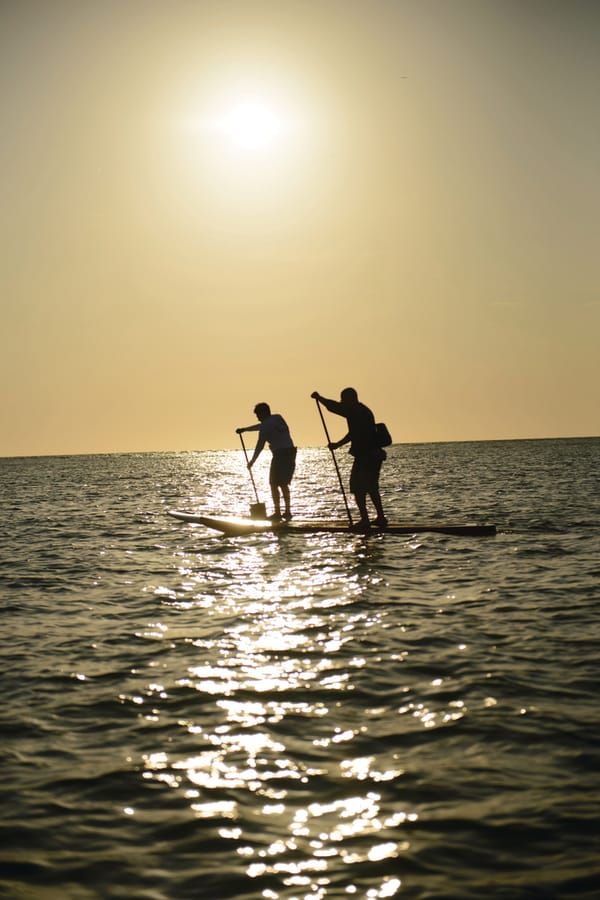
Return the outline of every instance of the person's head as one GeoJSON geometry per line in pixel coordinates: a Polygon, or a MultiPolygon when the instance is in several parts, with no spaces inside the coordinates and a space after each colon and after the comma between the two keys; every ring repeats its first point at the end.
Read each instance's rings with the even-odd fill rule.
{"type": "Polygon", "coordinates": [[[266,418],[271,415],[271,411],[269,405],[266,403],[262,402],[257,404],[254,408],[254,412],[258,419],[262,421],[266,418]]]}
{"type": "Polygon", "coordinates": [[[357,393],[355,389],[351,387],[347,387],[341,391],[341,402],[346,405],[353,405],[358,403],[358,397],[357,393]]]}

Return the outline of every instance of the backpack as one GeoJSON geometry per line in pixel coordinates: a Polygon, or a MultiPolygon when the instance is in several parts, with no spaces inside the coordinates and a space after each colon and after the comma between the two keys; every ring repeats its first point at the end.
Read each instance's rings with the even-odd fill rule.
{"type": "Polygon", "coordinates": [[[377,442],[379,447],[383,448],[392,445],[392,438],[388,429],[386,425],[382,422],[376,424],[375,429],[376,427],[377,442]]]}

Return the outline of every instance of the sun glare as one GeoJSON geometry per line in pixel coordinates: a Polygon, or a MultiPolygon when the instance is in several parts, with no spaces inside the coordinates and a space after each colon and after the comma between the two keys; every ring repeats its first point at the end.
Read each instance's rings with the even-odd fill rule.
{"type": "Polygon", "coordinates": [[[242,102],[230,110],[221,120],[221,130],[237,146],[248,149],[260,148],[271,144],[281,132],[281,121],[271,108],[260,102],[242,102]]]}
{"type": "Polygon", "coordinates": [[[289,116],[283,112],[279,105],[259,96],[247,97],[230,98],[228,102],[213,105],[213,109],[202,114],[187,117],[187,127],[190,132],[216,139],[221,150],[229,148],[237,153],[246,153],[251,155],[269,153],[277,149],[293,126],[289,116]]]}

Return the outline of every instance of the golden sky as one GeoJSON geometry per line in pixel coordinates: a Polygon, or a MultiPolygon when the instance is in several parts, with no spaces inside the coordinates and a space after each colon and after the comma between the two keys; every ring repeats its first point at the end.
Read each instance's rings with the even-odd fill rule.
{"type": "Polygon", "coordinates": [[[600,4],[594,0],[168,0],[0,0],[0,299],[0,455],[239,447],[235,426],[252,424],[254,403],[265,400],[286,417],[298,446],[324,442],[311,390],[335,397],[351,384],[399,442],[600,435],[600,4]]]}

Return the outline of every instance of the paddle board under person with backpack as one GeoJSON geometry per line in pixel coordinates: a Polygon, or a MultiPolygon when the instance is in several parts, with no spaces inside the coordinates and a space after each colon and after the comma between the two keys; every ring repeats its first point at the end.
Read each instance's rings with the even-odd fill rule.
{"type": "Polygon", "coordinates": [[[354,457],[350,478],[350,491],[354,495],[360,515],[360,520],[355,527],[366,530],[371,524],[384,528],[388,523],[383,510],[379,487],[381,465],[386,456],[383,446],[392,443],[386,428],[386,436],[382,438],[373,414],[367,406],[359,401],[356,389],[348,387],[341,391],[340,401],[325,398],[316,391],[311,394],[312,398],[323,404],[328,411],[346,418],[349,432],[340,440],[329,443],[329,449],[334,450],[350,442],[350,454],[354,457]],[[370,523],[367,508],[367,496],[371,499],[377,514],[377,518],[370,523]]]}

